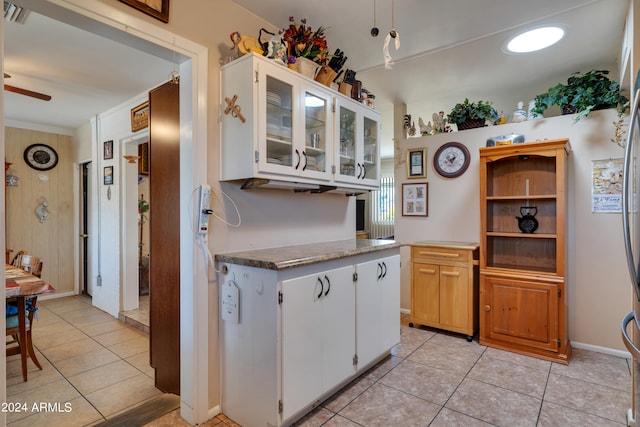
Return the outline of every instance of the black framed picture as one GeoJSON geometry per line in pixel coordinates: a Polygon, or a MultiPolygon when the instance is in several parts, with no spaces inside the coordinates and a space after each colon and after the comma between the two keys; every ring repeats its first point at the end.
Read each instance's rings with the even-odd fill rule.
{"type": "Polygon", "coordinates": [[[113,140],[109,140],[111,141],[105,141],[103,144],[103,156],[104,160],[113,159],[113,140]]]}
{"type": "Polygon", "coordinates": [[[108,167],[104,167],[104,185],[112,185],[113,183],[113,166],[106,166],[108,167]]]}
{"type": "Polygon", "coordinates": [[[425,162],[427,150],[426,148],[422,148],[418,149],[407,149],[407,178],[426,178],[426,169],[425,162]]]}

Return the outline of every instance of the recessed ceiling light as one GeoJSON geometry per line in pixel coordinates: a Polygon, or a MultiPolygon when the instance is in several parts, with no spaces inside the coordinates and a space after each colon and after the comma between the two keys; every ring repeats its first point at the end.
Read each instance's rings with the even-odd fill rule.
{"type": "Polygon", "coordinates": [[[506,51],[514,53],[527,53],[543,49],[556,43],[563,37],[565,32],[562,28],[555,26],[551,26],[549,27],[542,27],[527,31],[518,35],[509,41],[506,46],[506,51]]]}

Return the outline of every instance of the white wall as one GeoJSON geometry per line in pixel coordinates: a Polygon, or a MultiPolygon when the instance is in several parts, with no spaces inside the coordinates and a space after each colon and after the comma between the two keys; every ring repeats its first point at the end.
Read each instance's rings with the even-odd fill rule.
{"type": "MultiPolygon", "coordinates": [[[[427,218],[397,216],[395,228],[396,240],[406,243],[423,240],[449,240],[469,242],[478,242],[480,237],[479,206],[479,148],[484,146],[488,137],[514,132],[526,135],[526,140],[569,138],[573,149],[568,160],[569,171],[568,218],[568,296],[569,337],[574,344],[620,350],[624,349],[620,336],[620,322],[631,307],[631,291],[625,259],[620,214],[595,214],[591,208],[591,161],[623,157],[623,149],[609,140],[613,137],[613,122],[617,117],[615,109],[593,112],[585,119],[573,124],[573,116],[560,116],[529,122],[476,129],[400,141],[403,156],[396,161],[395,175],[397,190],[396,212],[401,212],[401,186],[403,182],[422,182],[422,180],[407,180],[405,160],[407,148],[427,148],[427,173],[429,210],[427,218]],[[433,169],[433,156],[438,147],[447,141],[457,141],[466,145],[471,153],[471,164],[465,174],[455,179],[443,179],[433,169]]],[[[410,268],[408,247],[401,249],[402,263],[402,309],[410,310],[410,268]]]]}

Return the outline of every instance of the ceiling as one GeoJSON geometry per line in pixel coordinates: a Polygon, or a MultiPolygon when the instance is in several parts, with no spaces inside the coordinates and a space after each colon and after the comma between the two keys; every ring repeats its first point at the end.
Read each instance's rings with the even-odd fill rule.
{"type": "MultiPolygon", "coordinates": [[[[571,73],[616,64],[619,59],[628,0],[427,0],[298,0],[233,0],[238,4],[278,27],[287,27],[289,15],[297,19],[305,18],[311,27],[325,26],[330,51],[340,48],[348,58],[345,68],[354,69],[365,87],[376,95],[376,107],[386,115],[397,101],[406,103],[410,108],[421,108],[420,115],[430,117],[432,112],[448,109],[465,98],[491,100],[501,98],[496,94],[526,94],[524,88],[531,88],[529,99],[557,82],[564,81],[571,73]],[[502,47],[509,37],[522,30],[545,23],[561,24],[568,33],[559,44],[541,52],[525,55],[504,54],[502,47]],[[400,49],[390,48],[394,69],[385,69],[382,50],[384,39],[393,26],[400,36],[400,49]],[[374,23],[374,3],[376,25],[381,33],[376,37],[370,36],[374,23]]],[[[5,71],[13,76],[5,83],[52,95],[52,102],[45,102],[5,92],[5,118],[33,122],[74,129],[94,115],[110,108],[166,80],[175,67],[171,58],[161,58],[33,13],[24,24],[5,22],[5,71]]],[[[515,110],[515,104],[494,106],[509,112],[515,110]]]]}

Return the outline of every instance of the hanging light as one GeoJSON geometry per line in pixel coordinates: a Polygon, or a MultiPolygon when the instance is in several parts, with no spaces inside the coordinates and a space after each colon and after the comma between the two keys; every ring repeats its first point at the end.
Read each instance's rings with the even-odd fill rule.
{"type": "Polygon", "coordinates": [[[128,162],[129,163],[136,163],[136,162],[140,157],[141,156],[129,155],[123,155],[123,159],[124,157],[128,162]]]}

